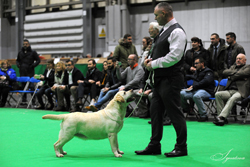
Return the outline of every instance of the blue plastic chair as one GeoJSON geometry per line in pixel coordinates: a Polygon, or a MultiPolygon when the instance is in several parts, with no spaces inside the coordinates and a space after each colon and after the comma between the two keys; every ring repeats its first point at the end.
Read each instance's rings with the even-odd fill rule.
{"type": "MultiPolygon", "coordinates": [[[[30,104],[31,104],[33,97],[34,99],[35,94],[38,90],[38,84],[36,84],[35,89],[35,90],[30,93],[34,93],[33,94],[28,104],[27,108],[29,108],[30,104]]],[[[41,81],[41,80],[36,79],[33,77],[31,78],[30,78],[29,82],[32,83],[37,83],[41,81]]]]}

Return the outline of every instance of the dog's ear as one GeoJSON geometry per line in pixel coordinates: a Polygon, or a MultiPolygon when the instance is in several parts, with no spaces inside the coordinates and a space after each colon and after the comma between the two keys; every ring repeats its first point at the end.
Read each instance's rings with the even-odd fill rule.
{"type": "Polygon", "coordinates": [[[124,103],[125,101],[123,97],[119,94],[116,96],[116,101],[124,103]]]}

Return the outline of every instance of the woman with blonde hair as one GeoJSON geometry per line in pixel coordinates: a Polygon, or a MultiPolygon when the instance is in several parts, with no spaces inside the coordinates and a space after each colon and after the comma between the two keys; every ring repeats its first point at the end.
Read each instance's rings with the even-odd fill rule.
{"type": "Polygon", "coordinates": [[[0,103],[0,107],[4,107],[7,100],[8,94],[11,89],[12,82],[15,81],[16,81],[16,72],[12,69],[10,64],[9,64],[8,60],[3,60],[2,62],[1,60],[0,77],[0,99],[1,99],[0,103]]]}
{"type": "Polygon", "coordinates": [[[64,75],[65,74],[66,66],[65,68],[65,63],[61,61],[59,62],[55,65],[54,83],[55,84],[51,87],[45,90],[45,95],[47,96],[49,104],[48,102],[48,104],[46,108],[48,110],[52,110],[54,107],[53,99],[52,98],[52,94],[55,94],[57,99],[56,89],[62,84],[64,75]]]}

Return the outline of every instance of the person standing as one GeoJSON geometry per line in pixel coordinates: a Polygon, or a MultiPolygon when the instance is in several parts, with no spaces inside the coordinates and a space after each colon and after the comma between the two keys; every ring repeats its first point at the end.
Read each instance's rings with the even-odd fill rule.
{"type": "Polygon", "coordinates": [[[162,138],[163,130],[163,115],[165,110],[170,118],[175,129],[177,136],[177,142],[173,151],[164,154],[165,156],[170,157],[187,156],[187,131],[186,122],[183,114],[180,108],[181,105],[180,100],[180,92],[184,82],[184,79],[182,74],[181,69],[183,65],[183,55],[186,47],[187,41],[186,35],[182,27],[178,24],[176,20],[173,16],[173,11],[171,5],[165,2],[162,2],[157,5],[154,10],[155,19],[160,25],[164,26],[159,35],[155,40],[153,49],[152,54],[152,59],[146,59],[144,62],[145,67],[150,71],[152,71],[154,77],[152,82],[154,86],[152,101],[150,109],[151,119],[152,135],[150,139],[148,146],[143,150],[135,151],[136,154],[141,155],[154,155],[161,154],[161,146],[160,142],[162,138]]]}
{"type": "Polygon", "coordinates": [[[219,37],[220,36],[216,33],[212,33],[210,38],[211,44],[208,50],[210,53],[210,62],[211,62],[210,66],[211,68],[214,72],[214,79],[220,81],[223,77],[223,72],[226,68],[226,66],[225,59],[227,46],[225,44],[225,40],[219,37]]]}
{"type": "Polygon", "coordinates": [[[122,71],[129,66],[128,61],[127,62],[128,57],[130,54],[134,54],[138,55],[136,49],[136,48],[132,43],[132,35],[128,34],[125,34],[123,38],[119,40],[119,44],[120,45],[116,46],[113,56],[117,61],[121,62],[121,65],[122,71]]]}
{"type": "MultiPolygon", "coordinates": [[[[40,63],[40,59],[36,51],[31,49],[31,47],[29,41],[26,39],[24,39],[23,42],[23,46],[21,50],[18,54],[16,61],[16,64],[19,69],[20,76],[26,76],[33,77],[35,73],[35,67],[40,63]]],[[[26,102],[26,94],[24,94],[22,101],[22,102],[26,102]]],[[[31,90],[34,90],[34,84],[31,83],[30,86],[31,90]]],[[[23,85],[24,88],[25,84],[25,82],[23,85]]]]}
{"type": "Polygon", "coordinates": [[[235,63],[237,55],[241,53],[244,54],[245,54],[245,51],[243,47],[236,42],[236,34],[233,32],[228,32],[226,35],[226,41],[228,44],[229,45],[226,50],[226,54],[225,61],[227,65],[228,70],[234,63],[235,63]]]}

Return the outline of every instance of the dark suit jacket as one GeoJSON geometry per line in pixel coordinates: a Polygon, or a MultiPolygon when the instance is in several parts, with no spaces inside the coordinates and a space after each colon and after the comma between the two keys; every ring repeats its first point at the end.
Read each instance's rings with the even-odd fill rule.
{"type": "Polygon", "coordinates": [[[54,84],[54,75],[55,71],[56,70],[52,69],[48,77],[46,76],[48,71],[47,68],[44,72],[43,77],[44,75],[44,82],[45,80],[44,85],[48,84],[46,85],[49,85],[51,88],[54,84]]]}
{"type": "Polygon", "coordinates": [[[245,98],[249,96],[250,92],[250,65],[246,65],[242,66],[239,70],[237,69],[235,64],[231,66],[230,69],[227,69],[223,71],[223,75],[227,77],[228,79],[227,85],[226,85],[225,89],[227,89],[233,81],[236,82],[237,87],[239,92],[243,98],[245,98]]]}
{"type": "Polygon", "coordinates": [[[87,81],[90,79],[95,81],[95,82],[99,81],[102,82],[103,74],[101,71],[96,68],[95,68],[93,72],[91,74],[91,70],[88,70],[86,76],[85,80],[84,78],[84,82],[86,85],[90,85],[92,84],[87,81]]]}
{"type": "Polygon", "coordinates": [[[67,85],[70,90],[71,85],[72,86],[78,86],[78,85],[77,81],[80,80],[84,80],[84,77],[80,70],[75,67],[74,68],[72,73],[72,77],[73,83],[71,84],[69,84],[68,78],[69,74],[68,71],[65,70],[63,81],[62,85],[67,85]]]}

